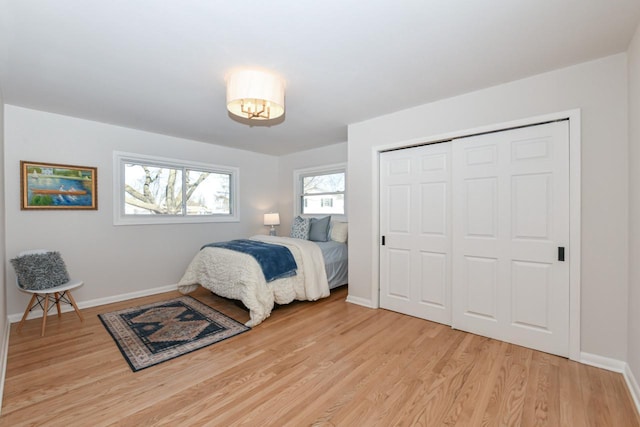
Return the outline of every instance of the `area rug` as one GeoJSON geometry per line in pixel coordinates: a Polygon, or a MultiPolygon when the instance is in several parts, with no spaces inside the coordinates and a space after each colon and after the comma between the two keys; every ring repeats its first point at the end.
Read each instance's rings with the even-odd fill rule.
{"type": "Polygon", "coordinates": [[[216,343],[249,330],[250,328],[189,296],[184,296],[173,299],[98,315],[104,325],[115,341],[130,367],[135,372],[216,343]]]}

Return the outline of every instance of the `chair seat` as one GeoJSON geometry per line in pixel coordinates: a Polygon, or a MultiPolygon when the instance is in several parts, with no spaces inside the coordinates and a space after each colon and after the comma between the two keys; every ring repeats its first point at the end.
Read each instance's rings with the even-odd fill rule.
{"type": "Polygon", "coordinates": [[[69,282],[53,287],[42,289],[26,289],[19,287],[19,289],[25,292],[35,294],[50,294],[58,292],[62,292],[76,288],[82,285],[84,281],[78,280],[70,280],[69,282]]]}
{"type": "MultiPolygon", "coordinates": [[[[71,305],[81,321],[83,321],[83,317],[72,295],[71,290],[83,285],[83,281],[79,280],[71,280],[58,286],[42,289],[25,289],[19,286],[19,280],[16,276],[16,286],[23,292],[32,294],[30,301],[16,330],[20,331],[28,315],[34,308],[38,307],[42,309],[42,317],[41,336],[45,336],[45,331],[48,314],[50,308],[49,303],[51,302],[56,306],[58,317],[61,317],[61,311],[60,302],[62,301],[71,305]]],[[[18,256],[45,254],[53,251],[46,249],[36,249],[21,252],[18,256]]],[[[65,268],[66,277],[68,277],[68,273],[66,273],[66,267],[62,266],[65,268]]]]}

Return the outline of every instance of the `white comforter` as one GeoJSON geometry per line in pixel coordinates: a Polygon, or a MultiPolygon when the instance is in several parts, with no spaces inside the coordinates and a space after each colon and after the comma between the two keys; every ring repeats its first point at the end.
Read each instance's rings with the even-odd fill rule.
{"type": "Polygon", "coordinates": [[[298,267],[296,276],[280,279],[267,283],[258,262],[250,255],[226,249],[208,247],[198,252],[188,267],[178,286],[179,291],[185,294],[193,291],[200,285],[223,297],[241,300],[250,311],[250,319],[245,325],[252,327],[257,325],[269,316],[275,303],[286,304],[294,300],[307,300],[312,301],[329,296],[329,290],[322,253],[319,247],[312,242],[295,238],[266,236],[253,236],[252,239],[285,246],[291,251],[298,267]]]}

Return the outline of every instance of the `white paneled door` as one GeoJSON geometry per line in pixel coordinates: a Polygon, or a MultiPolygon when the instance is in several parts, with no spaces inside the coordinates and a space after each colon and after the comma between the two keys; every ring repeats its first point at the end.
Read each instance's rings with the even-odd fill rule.
{"type": "Polygon", "coordinates": [[[448,142],[382,153],[380,157],[380,232],[384,239],[380,252],[380,307],[450,325],[455,328],[563,356],[569,353],[569,222],[569,127],[568,120],[458,139],[448,142]]]}
{"type": "Polygon", "coordinates": [[[453,327],[562,356],[569,356],[569,265],[565,250],[569,240],[569,133],[568,120],[459,139],[453,142],[453,234],[453,327]]]}
{"type": "Polygon", "coordinates": [[[382,153],[380,157],[380,214],[381,234],[385,240],[380,253],[380,303],[381,307],[426,319],[450,325],[451,319],[451,143],[442,143],[382,153]]]}

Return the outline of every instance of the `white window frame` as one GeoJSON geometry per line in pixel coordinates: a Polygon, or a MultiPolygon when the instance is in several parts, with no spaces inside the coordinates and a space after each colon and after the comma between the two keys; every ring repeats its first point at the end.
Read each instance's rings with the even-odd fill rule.
{"type": "Polygon", "coordinates": [[[345,173],[345,187],[344,196],[345,202],[344,207],[345,211],[344,214],[326,214],[331,216],[332,220],[333,221],[347,222],[347,201],[348,195],[347,186],[348,180],[347,167],[347,163],[340,163],[338,164],[334,164],[316,167],[301,169],[297,169],[293,171],[293,196],[294,200],[293,207],[293,217],[299,216],[307,218],[322,216],[326,215],[324,214],[302,214],[302,200],[303,188],[302,181],[304,177],[316,175],[324,175],[334,173],[345,173]]]}
{"type": "Polygon", "coordinates": [[[114,151],[113,156],[113,193],[114,225],[176,224],[186,223],[240,222],[239,206],[239,168],[202,163],[161,157],[114,151]],[[177,169],[188,168],[196,170],[230,175],[230,214],[200,215],[128,215],[124,214],[125,204],[125,194],[124,190],[125,174],[125,163],[138,163],[177,169]]]}

